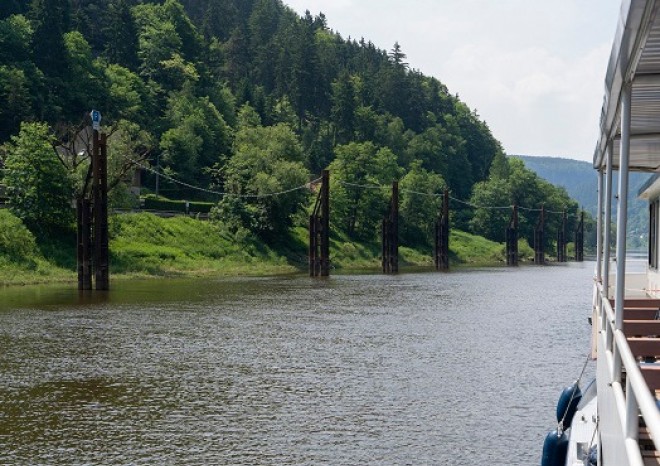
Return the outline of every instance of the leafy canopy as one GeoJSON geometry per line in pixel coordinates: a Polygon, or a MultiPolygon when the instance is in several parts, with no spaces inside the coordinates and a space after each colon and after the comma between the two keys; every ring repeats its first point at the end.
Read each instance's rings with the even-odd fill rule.
{"type": "Polygon", "coordinates": [[[14,137],[7,146],[7,156],[5,162],[6,171],[4,181],[7,187],[10,209],[18,217],[33,231],[46,232],[53,229],[69,227],[72,220],[72,209],[73,187],[69,174],[57,155],[52,144],[52,137],[47,126],[42,123],[22,123],[19,135],[14,137]]]}

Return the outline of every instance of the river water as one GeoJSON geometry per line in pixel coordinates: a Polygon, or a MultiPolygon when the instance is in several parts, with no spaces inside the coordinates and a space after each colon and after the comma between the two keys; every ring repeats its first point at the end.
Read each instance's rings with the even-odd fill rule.
{"type": "Polygon", "coordinates": [[[559,266],[462,270],[447,274],[412,273],[395,276],[367,275],[334,276],[326,280],[295,277],[114,282],[111,293],[82,296],[68,286],[0,289],[0,464],[23,465],[317,465],[478,465],[538,465],[545,434],[555,426],[554,408],[561,389],[578,377],[589,348],[591,293],[593,263],[559,266]]]}

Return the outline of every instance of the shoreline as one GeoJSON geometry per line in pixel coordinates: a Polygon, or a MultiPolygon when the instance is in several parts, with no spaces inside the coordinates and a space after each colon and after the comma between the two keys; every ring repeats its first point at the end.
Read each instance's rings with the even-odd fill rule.
{"type": "MultiPolygon", "coordinates": [[[[239,277],[262,277],[303,276],[307,275],[307,270],[293,265],[272,265],[261,263],[256,268],[246,264],[241,267],[220,268],[216,269],[174,270],[168,273],[158,274],[152,274],[141,272],[118,273],[113,274],[111,268],[110,277],[111,281],[125,282],[131,280],[148,281],[186,279],[198,278],[203,279],[219,279],[239,277]]],[[[45,285],[69,285],[74,286],[78,283],[75,272],[67,271],[67,273],[48,276],[44,276],[37,273],[21,275],[15,280],[0,279],[0,289],[16,288],[45,285]]],[[[484,262],[458,263],[450,266],[449,271],[436,271],[432,265],[424,264],[408,263],[401,265],[399,275],[403,275],[411,273],[449,273],[473,269],[509,269],[504,262],[484,262]]],[[[332,270],[331,275],[347,276],[354,275],[383,275],[381,268],[372,266],[344,266],[332,270]]],[[[518,267],[530,267],[534,266],[533,262],[521,262],[518,267]]],[[[549,260],[544,266],[564,265],[549,260]]],[[[570,260],[567,264],[574,262],[570,260]]]]}

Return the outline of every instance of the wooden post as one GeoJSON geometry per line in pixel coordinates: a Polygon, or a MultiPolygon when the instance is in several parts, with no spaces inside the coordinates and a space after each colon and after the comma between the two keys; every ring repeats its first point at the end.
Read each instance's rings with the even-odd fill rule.
{"type": "Polygon", "coordinates": [[[318,245],[317,240],[316,221],[316,217],[313,213],[309,218],[309,277],[317,277],[317,255],[318,245]]]}
{"type": "Polygon", "coordinates": [[[92,257],[93,248],[92,237],[92,204],[89,199],[83,197],[82,202],[82,230],[83,234],[82,241],[83,282],[83,290],[92,290],[92,274],[93,270],[92,257]]]}
{"type": "Polygon", "coordinates": [[[76,200],[76,210],[77,252],[77,267],[78,289],[83,290],[84,289],[83,284],[84,279],[83,266],[83,240],[84,236],[82,224],[82,219],[83,215],[82,208],[82,198],[78,197],[76,200]]]}
{"type": "Polygon", "coordinates": [[[443,195],[442,207],[435,225],[435,248],[434,257],[435,267],[437,271],[445,271],[449,269],[449,193],[446,188],[443,195]]]}
{"type": "Polygon", "coordinates": [[[392,188],[392,216],[391,220],[392,224],[392,273],[398,273],[398,267],[399,263],[398,258],[398,236],[399,198],[398,181],[394,181],[392,188]]]}
{"type": "Polygon", "coordinates": [[[562,215],[562,250],[563,262],[568,262],[568,254],[567,247],[568,243],[567,222],[567,213],[564,208],[562,215]]]}
{"type": "Polygon", "coordinates": [[[583,262],[584,258],[584,212],[582,210],[579,223],[575,235],[575,258],[576,262],[583,262]]]}
{"type": "Polygon", "coordinates": [[[321,199],[321,217],[320,221],[321,225],[321,242],[320,246],[321,258],[321,276],[330,276],[330,254],[329,249],[330,221],[330,192],[329,179],[330,177],[329,170],[322,170],[322,176],[321,199]]]}
{"type": "Polygon", "coordinates": [[[506,242],[506,260],[508,266],[517,266],[519,261],[518,240],[518,205],[514,203],[512,215],[509,225],[506,230],[505,234],[506,242]]]}
{"type": "Polygon", "coordinates": [[[94,222],[94,265],[96,284],[96,290],[109,290],[109,246],[108,223],[107,186],[107,139],[105,134],[99,135],[98,131],[94,129],[93,142],[92,169],[93,173],[93,198],[94,206],[93,210],[94,222]]]}
{"type": "Polygon", "coordinates": [[[77,199],[76,205],[77,221],[77,256],[78,290],[92,290],[92,272],[90,252],[91,246],[91,227],[90,218],[91,216],[89,200],[82,196],[77,199]]]}
{"type": "Polygon", "coordinates": [[[566,209],[562,213],[562,223],[558,231],[557,242],[557,262],[567,262],[567,243],[568,243],[566,234],[567,218],[566,209]]]}
{"type": "Polygon", "coordinates": [[[389,243],[390,239],[390,229],[388,217],[384,217],[382,222],[381,231],[381,260],[382,270],[384,274],[389,273],[389,255],[390,247],[389,243]]]}
{"type": "Polygon", "coordinates": [[[309,273],[311,277],[324,276],[330,276],[329,237],[330,230],[329,225],[329,171],[325,169],[322,173],[322,184],[311,216],[309,222],[309,273]]]}
{"type": "Polygon", "coordinates": [[[540,265],[545,265],[545,254],[544,237],[545,215],[545,209],[544,205],[542,205],[539,219],[535,228],[534,234],[535,264],[540,265]]]}
{"type": "Polygon", "coordinates": [[[394,181],[392,187],[392,196],[388,215],[383,219],[382,228],[382,263],[383,273],[390,274],[398,273],[398,213],[399,209],[398,190],[398,182],[394,181]]]}

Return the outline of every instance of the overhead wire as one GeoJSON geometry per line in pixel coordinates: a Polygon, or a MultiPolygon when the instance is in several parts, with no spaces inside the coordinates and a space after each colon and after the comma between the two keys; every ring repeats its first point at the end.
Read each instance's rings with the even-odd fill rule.
{"type": "Polygon", "coordinates": [[[257,199],[262,198],[273,197],[286,194],[303,189],[309,189],[311,185],[320,181],[320,177],[316,179],[299,186],[292,188],[276,192],[259,194],[240,194],[228,192],[222,192],[209,189],[187,183],[177,179],[170,175],[162,171],[158,171],[147,165],[145,165],[126,156],[123,156],[132,163],[142,168],[147,171],[162,177],[174,183],[187,188],[224,197],[253,198],[257,199]]]}
{"type": "MultiPolygon", "coordinates": [[[[491,206],[479,205],[450,196],[449,199],[453,201],[475,209],[496,210],[508,210],[513,208],[513,205],[499,206],[491,206]]],[[[379,190],[383,190],[390,189],[390,186],[386,185],[365,184],[361,184],[343,181],[339,180],[338,183],[344,186],[356,188],[379,190]]],[[[408,189],[400,189],[399,192],[431,197],[440,197],[444,195],[440,193],[425,193],[408,189]]],[[[529,212],[540,212],[544,209],[538,208],[531,208],[520,206],[518,206],[518,209],[529,212]]],[[[564,211],[545,210],[545,213],[563,215],[564,211]]],[[[567,217],[572,218],[577,218],[578,214],[567,213],[567,217]]]]}
{"type": "MultiPolygon", "coordinates": [[[[162,177],[174,183],[184,187],[206,193],[224,197],[233,197],[249,199],[258,199],[278,196],[304,189],[309,189],[311,185],[320,182],[322,178],[317,178],[305,184],[288,189],[272,193],[254,194],[240,194],[228,192],[223,192],[201,187],[179,180],[165,172],[156,170],[149,166],[141,163],[126,156],[123,156],[129,161],[147,171],[162,177]]],[[[450,200],[474,209],[497,210],[508,210],[513,208],[513,205],[499,206],[488,206],[475,204],[468,201],[449,196],[450,200]]],[[[344,186],[354,188],[378,190],[385,190],[390,189],[390,186],[384,185],[352,183],[347,181],[339,180],[338,183],[344,186]]],[[[401,189],[400,192],[423,196],[440,198],[444,195],[441,193],[428,193],[407,189],[401,189]]],[[[540,212],[544,209],[518,206],[518,209],[529,212],[540,212]]],[[[545,213],[562,215],[565,213],[559,211],[545,210],[545,213]]],[[[577,217],[577,214],[567,214],[568,217],[577,217]]]]}

